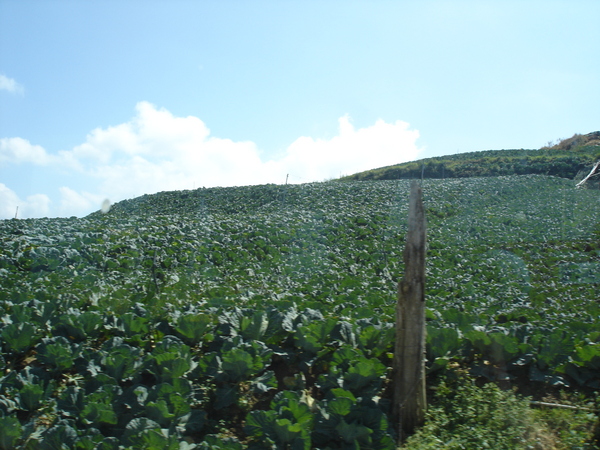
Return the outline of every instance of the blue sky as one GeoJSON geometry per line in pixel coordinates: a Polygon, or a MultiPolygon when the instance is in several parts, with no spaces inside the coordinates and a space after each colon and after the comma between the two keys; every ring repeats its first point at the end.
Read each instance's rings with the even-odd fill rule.
{"type": "Polygon", "coordinates": [[[550,141],[600,129],[600,26],[600,4],[597,0],[397,1],[274,1],[173,1],[133,0],[115,1],[0,0],[0,218],[25,217],[81,216],[98,209],[105,198],[113,202],[147,193],[175,189],[272,183],[304,183],[425,157],[488,149],[539,148],[550,141]]]}

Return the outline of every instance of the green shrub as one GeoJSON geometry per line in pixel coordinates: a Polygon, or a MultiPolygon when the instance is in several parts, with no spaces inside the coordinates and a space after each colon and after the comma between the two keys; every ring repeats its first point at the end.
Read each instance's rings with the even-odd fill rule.
{"type": "Polygon", "coordinates": [[[571,398],[558,400],[561,404],[577,404],[585,407],[580,410],[575,409],[553,408],[531,409],[529,399],[520,397],[512,391],[503,391],[491,382],[479,388],[470,378],[459,378],[451,380],[444,380],[438,385],[434,398],[428,408],[425,425],[415,434],[408,439],[402,448],[413,450],[434,449],[438,450],[475,449],[516,450],[520,449],[589,450],[597,448],[594,435],[594,425],[599,418],[593,413],[594,404],[584,396],[578,399],[571,398]]]}
{"type": "Polygon", "coordinates": [[[503,391],[491,383],[479,388],[471,380],[463,379],[453,383],[444,381],[438,386],[434,401],[428,409],[425,426],[408,439],[403,449],[478,449],[489,448],[497,450],[506,449],[506,450],[532,448],[527,446],[527,437],[531,432],[530,410],[527,400],[518,398],[512,391],[503,391]]]}

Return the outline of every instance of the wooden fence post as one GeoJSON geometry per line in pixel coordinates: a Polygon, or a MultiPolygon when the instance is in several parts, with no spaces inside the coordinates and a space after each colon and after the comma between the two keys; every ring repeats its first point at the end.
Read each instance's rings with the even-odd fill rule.
{"type": "Polygon", "coordinates": [[[405,266],[405,273],[398,286],[398,302],[396,308],[396,335],[393,365],[393,413],[400,443],[404,441],[415,429],[423,424],[426,406],[425,379],[425,272],[426,226],[421,187],[417,182],[413,180],[409,200],[408,229],[403,257],[405,266]]]}

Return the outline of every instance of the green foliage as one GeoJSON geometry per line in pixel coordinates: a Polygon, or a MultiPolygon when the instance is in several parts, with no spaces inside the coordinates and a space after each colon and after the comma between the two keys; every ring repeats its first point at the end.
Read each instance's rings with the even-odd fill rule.
{"type": "Polygon", "coordinates": [[[19,421],[16,417],[0,417],[0,448],[4,449],[9,450],[15,449],[17,443],[21,437],[22,433],[22,429],[21,425],[19,421]]]}
{"type": "Polygon", "coordinates": [[[444,449],[487,448],[512,450],[530,448],[526,440],[531,424],[528,401],[517,397],[511,391],[502,391],[492,383],[479,388],[467,379],[457,382],[443,382],[437,387],[435,403],[427,410],[426,425],[408,440],[403,448],[412,449],[444,449]]]}
{"type": "Polygon", "coordinates": [[[152,352],[150,359],[148,360],[152,367],[151,371],[159,380],[167,382],[182,377],[191,371],[196,367],[197,363],[193,358],[188,346],[174,336],[165,336],[152,352]]]}
{"type": "Polygon", "coordinates": [[[316,401],[305,392],[301,393],[286,391],[277,394],[271,403],[269,411],[251,411],[247,417],[245,429],[246,433],[252,437],[258,448],[286,448],[299,449],[322,448],[341,449],[368,448],[393,449],[394,444],[387,421],[383,412],[372,400],[358,399],[349,391],[339,388],[331,389],[323,401],[316,401]]]}
{"type": "Polygon", "coordinates": [[[36,347],[38,360],[42,363],[47,365],[52,368],[57,372],[67,371],[72,368],[79,353],[79,347],[71,343],[65,338],[61,336],[51,338],[44,338],[40,344],[36,347]]]}
{"type": "Polygon", "coordinates": [[[314,435],[314,446],[346,449],[361,448],[365,447],[369,448],[390,449],[395,447],[388,421],[380,406],[374,401],[367,397],[356,397],[349,391],[339,388],[330,390],[322,404],[315,428],[314,435]]]}
{"type": "Polygon", "coordinates": [[[133,378],[138,372],[142,364],[142,353],[140,349],[124,344],[122,338],[118,337],[114,337],[104,343],[102,347],[97,353],[96,358],[101,368],[102,372],[117,380],[127,380],[133,378]]]}
{"type": "Polygon", "coordinates": [[[213,322],[210,316],[206,314],[190,314],[188,315],[183,315],[178,318],[175,330],[181,337],[193,345],[197,345],[204,339],[210,339],[207,335],[208,331],[212,329],[213,322]]]}
{"type": "Polygon", "coordinates": [[[70,422],[65,420],[55,424],[53,426],[46,429],[41,436],[39,448],[46,450],[61,450],[73,447],[78,439],[77,431],[70,422]]]}
{"type": "Polygon", "coordinates": [[[248,435],[254,437],[255,442],[263,448],[271,448],[274,444],[278,448],[311,449],[311,434],[314,424],[314,417],[308,405],[298,393],[287,391],[283,391],[275,396],[270,405],[270,411],[251,411],[246,420],[245,430],[248,435]]]}
{"type": "Polygon", "coordinates": [[[365,357],[360,350],[347,346],[342,346],[333,353],[330,358],[328,364],[328,373],[319,376],[317,384],[325,394],[331,389],[342,388],[352,393],[357,396],[365,396],[369,398],[377,395],[381,388],[384,375],[387,369],[380,361],[374,358],[370,359],[365,357]]]}
{"type": "Polygon", "coordinates": [[[143,418],[137,418],[132,420],[127,425],[123,437],[125,443],[132,448],[142,448],[150,450],[158,450],[162,449],[169,450],[179,450],[180,446],[177,438],[164,433],[159,424],[149,419],[143,418]]]}
{"type": "MultiPolygon", "coordinates": [[[[374,181],[280,186],[275,185],[162,193],[121,202],[107,214],[80,218],[0,221],[0,418],[16,426],[0,435],[2,445],[31,448],[189,448],[262,448],[276,446],[294,448],[394,448],[394,435],[388,419],[397,281],[403,269],[402,249],[406,225],[408,182],[374,181]]],[[[600,251],[597,232],[600,216],[594,191],[575,190],[570,181],[544,176],[427,180],[423,184],[428,221],[427,294],[427,367],[432,379],[458,366],[475,378],[514,383],[538,383],[542,386],[600,388],[600,335],[597,330],[600,251]]]]}
{"type": "Polygon", "coordinates": [[[316,321],[305,324],[298,327],[294,336],[296,342],[299,348],[309,353],[316,355],[329,341],[332,332],[337,323],[335,319],[331,318],[331,319],[316,321]]]}
{"type": "MultiPolygon", "coordinates": [[[[416,434],[410,437],[402,448],[414,450],[480,448],[507,449],[552,448],[561,449],[589,449],[596,448],[592,442],[593,424],[597,417],[588,411],[575,409],[553,408],[530,409],[529,399],[520,397],[510,390],[501,390],[491,382],[479,388],[471,379],[453,376],[442,381],[435,388],[435,399],[428,409],[425,424],[416,434]]],[[[561,399],[560,404],[569,405],[569,399],[561,399]]],[[[585,406],[589,409],[593,404],[585,406]]]]}
{"type": "Polygon", "coordinates": [[[117,416],[112,405],[115,404],[120,392],[118,387],[110,385],[100,386],[98,390],[86,396],[85,401],[86,403],[79,415],[80,420],[86,425],[100,426],[107,425],[116,425],[118,421],[117,416]]]}
{"type": "Polygon", "coordinates": [[[17,354],[22,353],[32,347],[36,340],[36,330],[30,323],[11,323],[2,330],[2,339],[7,349],[17,354]]]}
{"type": "Polygon", "coordinates": [[[103,318],[98,312],[92,311],[80,312],[82,311],[74,310],[66,314],[60,316],[54,326],[57,333],[59,333],[73,341],[81,342],[87,339],[96,337],[100,328],[103,323],[103,318]]]}

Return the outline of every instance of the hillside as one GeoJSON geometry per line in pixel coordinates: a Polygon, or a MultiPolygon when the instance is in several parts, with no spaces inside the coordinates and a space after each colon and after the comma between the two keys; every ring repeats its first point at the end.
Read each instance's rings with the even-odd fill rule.
{"type": "MultiPolygon", "coordinates": [[[[406,222],[408,181],[386,180],[255,186],[158,193],[118,203],[107,214],[95,213],[85,218],[0,220],[0,448],[156,448],[254,448],[394,448],[394,431],[389,419],[389,384],[397,282],[403,271],[402,254],[406,222]]],[[[543,401],[559,387],[565,394],[561,402],[594,402],[594,390],[600,389],[600,334],[597,327],[600,262],[600,213],[596,191],[575,189],[572,180],[540,175],[429,180],[422,181],[428,225],[427,288],[427,367],[433,413],[421,439],[437,422],[448,434],[456,422],[455,434],[444,439],[480,449],[481,441],[465,435],[452,405],[463,404],[465,411],[487,408],[487,423],[478,414],[468,429],[480,431],[492,448],[501,448],[509,430],[524,439],[531,434],[529,405],[509,393],[479,389],[470,381],[500,383],[543,401]],[[509,428],[502,414],[515,416],[509,428]]],[[[593,414],[567,410],[566,420],[544,431],[568,449],[592,438],[593,414]]]]}
{"type": "Polygon", "coordinates": [[[594,162],[600,159],[600,132],[594,132],[584,135],[575,135],[571,138],[562,140],[556,144],[536,150],[493,150],[465,153],[424,159],[375,169],[343,177],[342,180],[385,180],[419,178],[454,178],[498,176],[536,174],[556,176],[564,178],[573,179],[583,171],[588,170],[594,162]]]}

